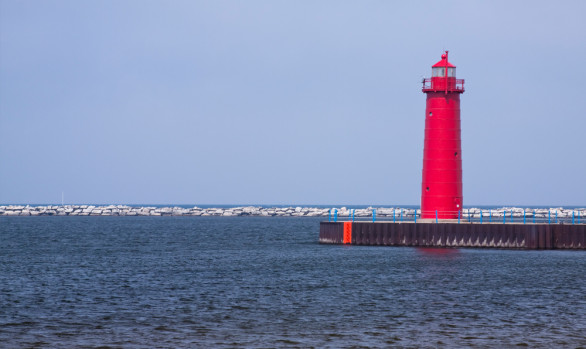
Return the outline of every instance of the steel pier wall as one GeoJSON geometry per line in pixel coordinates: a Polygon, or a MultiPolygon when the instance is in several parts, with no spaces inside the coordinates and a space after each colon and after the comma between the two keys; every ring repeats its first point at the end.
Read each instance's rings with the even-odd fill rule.
{"type": "Polygon", "coordinates": [[[320,228],[319,239],[320,243],[341,244],[343,243],[343,222],[320,222],[320,228]]]}
{"type": "MultiPolygon", "coordinates": [[[[405,246],[424,247],[467,247],[490,248],[519,249],[586,249],[586,224],[519,224],[511,223],[507,224],[493,223],[483,224],[457,223],[369,222],[353,222],[351,230],[351,245],[405,246]]],[[[319,243],[342,244],[344,231],[343,222],[320,222],[319,243]]]]}

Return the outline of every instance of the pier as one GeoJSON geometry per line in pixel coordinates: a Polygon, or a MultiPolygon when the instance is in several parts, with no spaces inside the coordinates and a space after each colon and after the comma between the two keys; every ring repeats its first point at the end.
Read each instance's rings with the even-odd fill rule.
{"type": "Polygon", "coordinates": [[[422,222],[412,221],[394,222],[390,221],[366,222],[320,222],[319,242],[326,244],[339,244],[381,246],[404,246],[438,248],[490,248],[513,249],[575,249],[582,250],[586,249],[586,224],[557,223],[486,223],[482,224],[477,222],[431,222],[427,221],[422,222]]]}

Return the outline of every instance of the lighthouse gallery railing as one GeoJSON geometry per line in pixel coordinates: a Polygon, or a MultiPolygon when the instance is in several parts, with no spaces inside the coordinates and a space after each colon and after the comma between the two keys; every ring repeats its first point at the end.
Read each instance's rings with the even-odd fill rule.
{"type": "MultiPolygon", "coordinates": [[[[425,91],[444,91],[446,88],[446,79],[438,79],[426,78],[422,80],[423,85],[422,89],[425,93],[425,91]]],[[[448,91],[459,91],[464,92],[464,79],[447,78],[448,91]]]]}

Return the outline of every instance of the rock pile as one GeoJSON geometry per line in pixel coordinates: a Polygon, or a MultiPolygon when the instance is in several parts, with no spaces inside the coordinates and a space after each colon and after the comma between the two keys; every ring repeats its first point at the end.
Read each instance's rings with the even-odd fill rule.
{"type": "Polygon", "coordinates": [[[320,208],[298,207],[261,207],[255,206],[224,208],[200,208],[196,206],[191,208],[177,207],[136,207],[124,205],[110,205],[106,206],[84,205],[66,205],[62,206],[54,205],[40,206],[9,205],[5,206],[0,206],[0,216],[305,216],[309,217],[324,216],[328,215],[329,209],[320,208]]]}
{"type": "MultiPolygon", "coordinates": [[[[190,208],[178,207],[138,207],[123,205],[109,205],[105,206],[85,205],[47,205],[41,206],[5,205],[0,207],[0,216],[225,216],[236,216],[319,217],[327,217],[336,210],[338,218],[348,217],[352,212],[349,208],[343,207],[324,208],[308,207],[270,207],[252,206],[225,208],[202,208],[195,206],[190,208]]],[[[511,214],[515,217],[523,217],[532,218],[535,214],[535,218],[547,218],[550,214],[559,218],[581,217],[586,221],[586,208],[572,209],[557,208],[527,209],[516,207],[505,207],[489,210],[477,208],[470,208],[462,210],[462,218],[494,217],[502,217],[505,213],[508,218],[511,214]]],[[[405,218],[411,217],[415,214],[420,215],[420,210],[395,207],[397,208],[376,208],[376,219],[398,217],[402,214],[405,218]]],[[[373,207],[354,210],[354,218],[372,217],[373,207]]]]}

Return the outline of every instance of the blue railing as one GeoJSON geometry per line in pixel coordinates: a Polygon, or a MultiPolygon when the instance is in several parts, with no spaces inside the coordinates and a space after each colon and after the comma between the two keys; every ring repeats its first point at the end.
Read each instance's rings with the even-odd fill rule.
{"type": "Polygon", "coordinates": [[[442,223],[447,222],[488,224],[493,223],[501,223],[505,224],[509,223],[522,224],[532,223],[565,224],[586,224],[585,213],[580,210],[571,210],[571,214],[567,214],[568,209],[563,216],[558,215],[558,210],[530,209],[525,209],[521,210],[517,209],[466,209],[462,211],[436,211],[431,214],[425,214],[426,218],[422,218],[421,210],[417,209],[412,209],[394,208],[392,209],[375,209],[363,210],[358,216],[355,209],[346,209],[342,210],[334,209],[329,209],[328,218],[328,222],[347,221],[370,221],[375,222],[379,221],[408,222],[442,223]]]}

